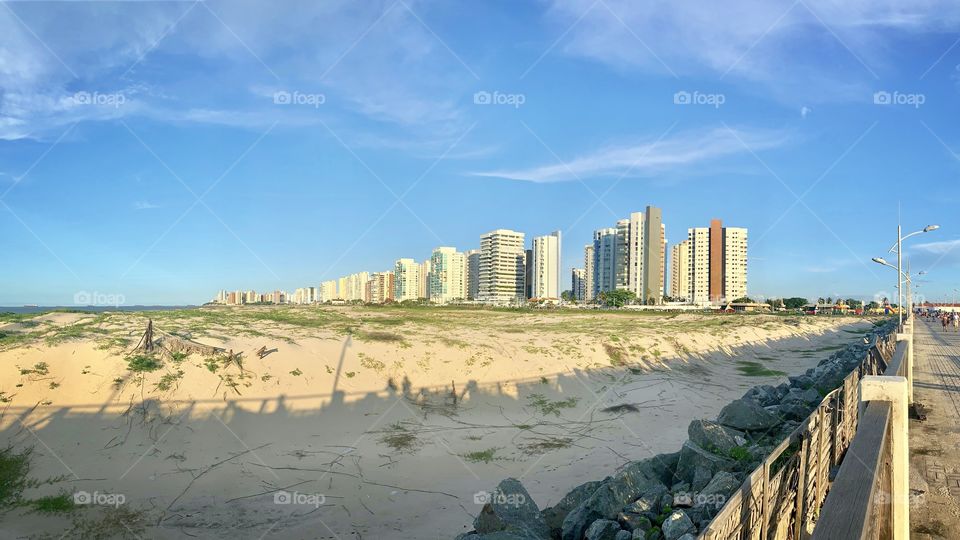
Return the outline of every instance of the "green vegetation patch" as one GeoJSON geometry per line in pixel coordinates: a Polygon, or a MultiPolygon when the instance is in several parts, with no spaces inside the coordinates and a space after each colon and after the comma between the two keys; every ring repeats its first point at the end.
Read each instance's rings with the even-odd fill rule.
{"type": "Polygon", "coordinates": [[[39,513],[60,513],[73,511],[76,507],[72,495],[68,494],[55,495],[42,497],[29,501],[29,506],[39,513]]]}
{"type": "Polygon", "coordinates": [[[474,463],[484,463],[488,464],[493,461],[499,459],[496,457],[496,453],[499,448],[491,448],[470,452],[461,455],[465,460],[474,463]]]}
{"type": "Polygon", "coordinates": [[[542,394],[535,393],[528,396],[529,405],[537,409],[543,415],[553,414],[555,416],[560,416],[560,410],[574,408],[578,405],[579,398],[573,397],[563,400],[549,400],[542,394]]]}
{"type": "Polygon", "coordinates": [[[758,362],[748,361],[737,361],[737,369],[742,375],[754,377],[773,377],[786,375],[786,372],[770,369],[758,362]]]}
{"type": "Polygon", "coordinates": [[[162,368],[162,362],[154,356],[141,354],[142,355],[135,355],[127,358],[128,370],[134,372],[151,372],[156,371],[162,368]]]}

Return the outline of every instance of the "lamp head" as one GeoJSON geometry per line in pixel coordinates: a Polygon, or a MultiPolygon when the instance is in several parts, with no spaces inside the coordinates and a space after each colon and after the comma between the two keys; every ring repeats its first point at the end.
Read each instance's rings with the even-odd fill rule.
{"type": "Polygon", "coordinates": [[[887,263],[884,258],[879,257],[876,257],[872,258],[872,261],[876,263],[886,265],[887,263]]]}
{"type": "Polygon", "coordinates": [[[939,229],[939,225],[932,224],[934,225],[929,225],[924,228],[922,232],[930,232],[939,229]]]}

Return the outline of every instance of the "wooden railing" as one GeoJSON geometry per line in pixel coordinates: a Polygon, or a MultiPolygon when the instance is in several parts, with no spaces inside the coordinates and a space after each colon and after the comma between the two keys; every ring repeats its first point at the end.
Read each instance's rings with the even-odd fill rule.
{"type": "Polygon", "coordinates": [[[858,414],[858,385],[863,376],[884,373],[895,355],[896,335],[892,334],[879,339],[869,348],[866,358],[844,380],[840,387],[827,394],[810,416],[785,440],[773,450],[760,466],[747,476],[740,489],[733,494],[707,528],[700,534],[700,538],[708,540],[748,539],[753,540],[787,539],[800,540],[816,521],[831,481],[830,474],[840,463],[852,460],[848,455],[855,434],[859,440],[858,421],[875,423],[875,412],[868,408],[862,420],[858,414]]]}
{"type": "MultiPolygon", "coordinates": [[[[894,487],[895,463],[893,449],[896,429],[906,430],[906,425],[894,427],[895,406],[889,401],[869,401],[863,410],[858,429],[830,491],[813,534],[814,540],[846,540],[887,539],[903,535],[903,529],[897,534],[894,527],[894,506],[897,496],[905,500],[905,504],[909,504],[909,493],[897,493],[894,487]]],[[[893,358],[882,374],[887,377],[908,377],[908,365],[909,343],[905,340],[898,342],[893,358]]]]}

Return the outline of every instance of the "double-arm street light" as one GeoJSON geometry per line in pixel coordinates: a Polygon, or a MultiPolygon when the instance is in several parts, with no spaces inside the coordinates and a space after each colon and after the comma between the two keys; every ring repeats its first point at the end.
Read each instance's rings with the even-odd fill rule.
{"type": "Polygon", "coordinates": [[[928,225],[921,230],[910,233],[905,236],[902,235],[902,228],[898,222],[898,227],[897,240],[888,252],[897,252],[897,265],[894,266],[888,263],[882,258],[872,258],[873,261],[895,269],[898,273],[898,301],[899,323],[902,328],[903,322],[903,298],[902,287],[905,277],[908,282],[910,277],[904,274],[902,267],[902,242],[906,239],[916,235],[933,231],[938,229],[940,225],[928,225]]]}

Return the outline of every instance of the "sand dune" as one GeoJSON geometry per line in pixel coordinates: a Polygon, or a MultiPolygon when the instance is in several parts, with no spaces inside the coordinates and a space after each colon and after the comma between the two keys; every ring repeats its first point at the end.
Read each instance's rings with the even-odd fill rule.
{"type": "Polygon", "coordinates": [[[624,462],[678,449],[691,419],[711,416],[750,386],[802,372],[873,324],[861,318],[573,313],[437,309],[344,308],[224,308],[151,314],[158,329],[243,354],[241,365],[215,357],[162,358],[156,371],[132,371],[129,351],[145,328],[145,314],[54,314],[5,326],[0,351],[3,440],[19,449],[33,447],[31,478],[55,480],[28,490],[25,497],[77,492],[124,497],[122,506],[86,505],[70,513],[42,514],[19,508],[0,520],[4,538],[42,534],[90,536],[90,531],[148,538],[448,538],[465,529],[480,508],[473,496],[509,476],[521,478],[540,507],[551,504],[576,484],[608,475],[624,462]],[[260,360],[253,352],[262,347],[275,350],[260,360]]]}

